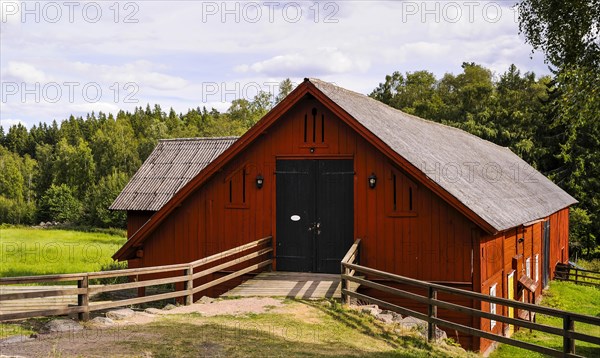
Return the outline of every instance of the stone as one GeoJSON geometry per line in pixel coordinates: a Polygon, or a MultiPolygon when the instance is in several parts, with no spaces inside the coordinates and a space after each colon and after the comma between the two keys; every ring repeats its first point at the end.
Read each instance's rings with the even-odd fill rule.
{"type": "Polygon", "coordinates": [[[129,318],[133,316],[134,316],[135,312],[132,310],[128,308],[125,308],[121,309],[110,311],[106,313],[106,317],[107,317],[113,320],[121,320],[129,318]]]}
{"type": "MultiPolygon", "coordinates": [[[[407,330],[413,330],[419,333],[422,337],[427,338],[427,333],[428,325],[426,321],[419,319],[413,317],[407,316],[399,322],[402,327],[407,330]]],[[[436,326],[435,333],[435,340],[442,340],[447,338],[447,335],[445,331],[437,327],[436,326]]]]}
{"type": "Polygon", "coordinates": [[[213,303],[214,301],[214,299],[210,297],[206,296],[202,296],[197,302],[197,303],[208,304],[213,303]]]}
{"type": "Polygon", "coordinates": [[[139,317],[153,317],[154,315],[155,314],[148,313],[144,311],[142,312],[135,312],[135,315],[139,317]]]}
{"type": "Polygon", "coordinates": [[[372,315],[372,316],[376,316],[382,312],[382,310],[376,305],[366,305],[362,306],[359,306],[359,308],[360,312],[372,315]]]}
{"type": "Polygon", "coordinates": [[[10,344],[21,343],[36,340],[33,337],[24,335],[15,335],[17,336],[12,336],[7,338],[1,339],[0,340],[0,345],[6,345],[10,344]]]}
{"type": "Polygon", "coordinates": [[[394,322],[399,322],[402,320],[402,316],[398,313],[393,311],[388,310],[384,310],[380,313],[385,314],[387,314],[392,315],[392,318],[394,322]]]}
{"type": "Polygon", "coordinates": [[[444,340],[448,338],[447,333],[443,330],[437,327],[436,326],[435,335],[435,339],[439,341],[440,340],[444,340]]]}
{"type": "Polygon", "coordinates": [[[171,310],[177,307],[178,306],[176,306],[172,304],[168,304],[162,309],[165,310],[171,310]]]}
{"type": "Polygon", "coordinates": [[[387,314],[381,313],[377,315],[376,318],[377,319],[387,324],[391,324],[394,323],[393,318],[394,317],[390,314],[387,314]]]}
{"type": "Polygon", "coordinates": [[[83,326],[77,322],[72,320],[66,319],[55,319],[48,322],[44,325],[42,330],[49,333],[52,332],[70,332],[79,331],[83,330],[83,326]]]}
{"type": "Polygon", "coordinates": [[[330,301],[326,300],[322,300],[320,304],[322,304],[320,305],[327,308],[331,308],[332,307],[332,303],[330,301]]]}
{"type": "Polygon", "coordinates": [[[106,317],[96,317],[91,320],[88,322],[92,325],[96,326],[109,327],[115,325],[115,323],[113,319],[106,317]]]}
{"type": "Polygon", "coordinates": [[[163,310],[155,308],[148,308],[144,310],[144,312],[149,314],[158,315],[163,313],[163,310]]]}

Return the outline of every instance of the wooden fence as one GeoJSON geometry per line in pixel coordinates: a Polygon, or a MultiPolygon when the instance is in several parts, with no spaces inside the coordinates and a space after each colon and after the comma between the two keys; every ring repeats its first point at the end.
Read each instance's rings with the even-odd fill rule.
{"type": "Polygon", "coordinates": [[[350,303],[350,297],[344,292],[349,290],[348,280],[343,279],[344,276],[355,276],[356,271],[347,267],[346,264],[354,264],[358,262],[360,255],[360,239],[357,239],[348,251],[344,257],[341,262],[341,271],[342,275],[341,286],[341,298],[343,303],[348,304],[350,303]]]}
{"type": "Polygon", "coordinates": [[[401,276],[362,266],[352,262],[361,241],[357,240],[341,263],[342,271],[342,296],[344,300],[353,298],[373,303],[385,308],[426,321],[428,326],[428,339],[433,340],[435,336],[435,329],[436,325],[444,327],[475,336],[518,347],[555,357],[581,357],[575,354],[575,340],[600,345],[600,337],[582,333],[575,331],[575,321],[597,326],[600,333],[600,318],[569,312],[532,304],[496,297],[401,276]],[[557,335],[563,337],[563,348],[559,350],[518,340],[439,318],[437,314],[438,308],[459,312],[474,317],[488,319],[541,332],[557,335]],[[563,323],[563,327],[559,328],[496,314],[438,299],[438,292],[443,292],[463,298],[505,306],[560,318],[563,323]],[[349,281],[360,285],[420,303],[427,307],[427,314],[402,307],[364,294],[348,290],[349,281]],[[421,295],[396,288],[362,277],[357,277],[357,274],[371,278],[376,277],[385,279],[389,281],[425,290],[426,296],[421,295]]]}
{"type": "Polygon", "coordinates": [[[27,292],[0,293],[0,301],[19,300],[33,298],[72,295],[76,294],[78,298],[77,306],[54,309],[38,310],[19,312],[0,313],[0,322],[10,320],[42,316],[49,316],[73,314],[77,313],[80,320],[88,320],[89,312],[180,297],[185,297],[185,304],[190,305],[193,301],[193,295],[197,293],[253,271],[261,269],[272,264],[271,254],[273,250],[271,245],[272,237],[265,238],[210,256],[189,263],[98,272],[0,278],[0,285],[21,284],[33,284],[64,281],[77,281],[77,287],[56,289],[49,285],[47,290],[38,290],[27,292]],[[114,301],[95,303],[90,303],[89,298],[92,294],[168,284],[185,283],[182,290],[114,301]],[[212,274],[241,264],[245,267],[221,277],[194,287],[194,280],[205,278],[212,274]],[[133,282],[90,286],[90,279],[133,277],[133,282]],[[162,274],[164,273],[174,273],[173,277],[143,280],[138,280],[140,276],[151,274],[162,274]],[[248,261],[264,256],[269,256],[264,260],[255,264],[248,264],[248,261]],[[208,267],[212,263],[221,261],[236,255],[228,261],[208,267]]]}
{"type": "Polygon", "coordinates": [[[555,278],[556,280],[573,282],[579,284],[591,285],[596,287],[600,287],[600,272],[588,270],[581,269],[567,264],[563,264],[559,263],[556,267],[555,274],[555,278]]]}

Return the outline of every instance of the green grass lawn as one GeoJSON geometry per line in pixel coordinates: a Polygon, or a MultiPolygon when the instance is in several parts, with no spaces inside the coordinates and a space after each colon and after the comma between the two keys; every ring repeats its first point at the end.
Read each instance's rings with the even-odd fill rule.
{"type": "MultiPolygon", "coordinates": [[[[176,357],[370,357],[378,358],[391,357],[441,357],[474,358],[479,357],[474,353],[469,353],[445,342],[429,343],[415,331],[398,326],[386,325],[369,315],[341,307],[338,302],[285,300],[282,306],[270,308],[264,313],[248,313],[241,315],[224,314],[210,317],[197,313],[162,315],[148,323],[141,322],[100,330],[87,330],[85,334],[71,332],[63,334],[62,338],[44,339],[37,341],[35,349],[33,344],[9,347],[5,353],[9,355],[17,353],[30,356],[68,357],[102,356],[171,358],[176,357]]],[[[31,320],[26,329],[40,327],[38,323],[31,320]]]]}
{"type": "MultiPolygon", "coordinates": [[[[6,277],[99,271],[104,267],[110,266],[113,262],[111,256],[126,240],[125,233],[117,230],[112,230],[108,233],[98,232],[91,232],[57,229],[41,229],[21,227],[12,227],[0,226],[0,277],[6,277]]],[[[6,323],[8,324],[0,324],[0,339],[14,335],[28,335],[34,332],[27,325],[6,323]]],[[[48,284],[72,284],[75,282],[56,282],[48,284]]]]}
{"type": "Polygon", "coordinates": [[[126,240],[125,235],[117,235],[99,232],[90,232],[56,229],[42,229],[19,227],[0,227],[0,277],[5,277],[35,275],[99,271],[104,266],[110,265],[113,261],[111,257],[113,253],[117,251],[126,240]]]}
{"type": "Polygon", "coordinates": [[[431,344],[415,333],[407,332],[398,335],[391,326],[384,325],[372,317],[355,311],[341,308],[337,305],[330,307],[324,307],[315,302],[289,301],[284,312],[277,313],[253,314],[242,316],[226,316],[204,317],[198,314],[177,315],[168,317],[144,327],[138,327],[139,331],[131,336],[137,338],[122,344],[133,350],[150,352],[153,357],[219,356],[228,357],[416,357],[477,357],[475,354],[444,344],[431,344]],[[160,331],[160,339],[150,336],[160,331]]]}
{"type": "MultiPolygon", "coordinates": [[[[568,282],[552,281],[548,290],[545,294],[541,305],[569,311],[593,316],[600,317],[600,289],[588,286],[578,285],[568,282]]],[[[562,350],[563,338],[558,336],[534,331],[530,333],[528,329],[522,329],[513,335],[513,338],[527,342],[545,346],[556,349],[562,350]]],[[[545,355],[502,344],[497,350],[490,355],[491,358],[510,357],[545,357],[545,355]]],[[[576,353],[583,356],[590,357],[600,357],[600,347],[590,343],[576,341],[576,353]]],[[[575,323],[575,331],[600,337],[600,327],[590,325],[581,323],[575,323]]],[[[558,318],[542,315],[538,315],[536,319],[538,323],[562,328],[562,320],[558,318]]]]}

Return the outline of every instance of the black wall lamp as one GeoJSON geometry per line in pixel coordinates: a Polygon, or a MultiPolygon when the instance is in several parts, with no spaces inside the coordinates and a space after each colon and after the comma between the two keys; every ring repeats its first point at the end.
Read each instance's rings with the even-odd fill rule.
{"type": "Polygon", "coordinates": [[[260,174],[258,174],[256,178],[256,186],[259,190],[260,189],[262,188],[264,183],[264,179],[262,175],[260,174]]]}
{"type": "Polygon", "coordinates": [[[374,189],[376,187],[377,179],[376,175],[373,172],[368,178],[368,184],[371,189],[374,189]]]}

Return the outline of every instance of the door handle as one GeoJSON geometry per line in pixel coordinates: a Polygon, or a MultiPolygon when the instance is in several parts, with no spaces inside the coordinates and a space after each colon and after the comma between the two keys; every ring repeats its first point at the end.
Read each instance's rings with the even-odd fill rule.
{"type": "Polygon", "coordinates": [[[319,222],[315,222],[311,224],[308,229],[309,232],[315,231],[316,235],[320,235],[321,231],[320,228],[320,224],[319,222]]]}

